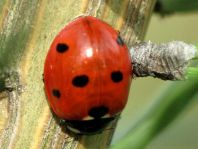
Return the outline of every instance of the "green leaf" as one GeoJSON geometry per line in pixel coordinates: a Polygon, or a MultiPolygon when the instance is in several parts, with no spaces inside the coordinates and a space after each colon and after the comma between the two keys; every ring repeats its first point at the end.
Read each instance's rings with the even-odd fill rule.
{"type": "Polygon", "coordinates": [[[145,113],[142,117],[140,121],[134,126],[124,138],[110,148],[113,149],[129,149],[133,148],[136,149],[143,148],[157,135],[164,129],[187,107],[189,103],[193,101],[194,97],[198,92],[198,79],[194,79],[196,80],[183,81],[183,82],[174,83],[164,92],[162,96],[157,99],[155,103],[151,108],[150,110],[145,113]]]}

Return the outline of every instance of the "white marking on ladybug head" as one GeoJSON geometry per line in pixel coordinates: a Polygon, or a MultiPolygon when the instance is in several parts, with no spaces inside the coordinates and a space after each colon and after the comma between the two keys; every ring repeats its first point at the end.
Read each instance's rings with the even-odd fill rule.
{"type": "MultiPolygon", "coordinates": [[[[95,118],[91,116],[87,116],[85,117],[81,120],[86,120],[84,121],[89,120],[94,120],[95,118]]],[[[105,115],[101,117],[101,119],[106,118],[110,118],[112,116],[109,114],[105,114],[105,115]]]]}
{"type": "Polygon", "coordinates": [[[95,117],[87,116],[82,119],[84,120],[93,120],[94,118],[95,117]]]}
{"type": "Polygon", "coordinates": [[[100,118],[110,118],[111,117],[110,114],[106,114],[102,117],[100,118]]]}

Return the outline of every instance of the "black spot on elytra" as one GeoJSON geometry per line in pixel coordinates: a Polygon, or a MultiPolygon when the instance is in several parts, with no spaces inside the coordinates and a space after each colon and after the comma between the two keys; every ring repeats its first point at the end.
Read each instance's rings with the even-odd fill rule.
{"type": "Polygon", "coordinates": [[[55,89],[53,89],[52,92],[53,96],[58,97],[56,98],[60,98],[61,94],[59,90],[55,89]]]}
{"type": "Polygon", "coordinates": [[[87,85],[89,81],[89,79],[87,75],[81,75],[74,77],[72,81],[72,84],[76,87],[83,87],[87,85]]]}
{"type": "Polygon", "coordinates": [[[63,43],[58,43],[56,47],[57,52],[62,53],[66,52],[69,48],[69,46],[67,44],[63,43]]]}
{"type": "Polygon", "coordinates": [[[116,40],[118,44],[118,45],[123,46],[124,44],[124,43],[121,37],[120,36],[119,34],[116,40]]]}
{"type": "Polygon", "coordinates": [[[118,71],[113,71],[111,74],[111,78],[113,82],[117,83],[121,81],[122,81],[123,77],[123,76],[122,72],[118,71]]]}
{"type": "Polygon", "coordinates": [[[103,106],[98,106],[100,107],[95,107],[90,109],[88,113],[89,115],[90,116],[96,118],[94,119],[99,119],[100,118],[109,112],[109,109],[107,107],[103,106]]]}

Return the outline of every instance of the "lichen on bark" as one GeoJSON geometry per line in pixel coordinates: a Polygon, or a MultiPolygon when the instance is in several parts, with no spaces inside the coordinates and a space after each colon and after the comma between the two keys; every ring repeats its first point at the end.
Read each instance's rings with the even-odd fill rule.
{"type": "Polygon", "coordinates": [[[133,75],[135,77],[142,77],[151,76],[157,78],[159,78],[165,80],[182,80],[187,79],[186,75],[190,61],[198,56],[198,51],[196,47],[196,46],[182,42],[183,41],[174,41],[166,43],[156,44],[149,41],[150,42],[145,42],[139,43],[133,46],[130,50],[131,55],[133,60],[133,66],[134,70],[133,75]]]}

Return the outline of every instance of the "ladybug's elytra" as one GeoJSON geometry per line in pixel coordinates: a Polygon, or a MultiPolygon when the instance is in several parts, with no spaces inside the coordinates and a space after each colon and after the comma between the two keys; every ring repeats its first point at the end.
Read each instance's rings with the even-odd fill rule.
{"type": "Polygon", "coordinates": [[[94,133],[100,131],[122,111],[126,104],[130,87],[132,70],[132,64],[128,48],[124,43],[119,35],[119,33],[106,23],[94,17],[88,16],[80,17],[68,24],[55,38],[50,48],[45,61],[44,72],[44,79],[45,91],[47,98],[52,110],[58,118],[63,119],[66,123],[68,128],[73,131],[81,133],[94,133]]]}

